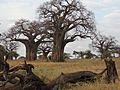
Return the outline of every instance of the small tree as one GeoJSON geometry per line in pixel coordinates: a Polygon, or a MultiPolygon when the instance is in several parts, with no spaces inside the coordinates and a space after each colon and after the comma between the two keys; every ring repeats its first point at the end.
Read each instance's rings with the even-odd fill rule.
{"type": "Polygon", "coordinates": [[[75,58],[79,58],[78,55],[79,52],[75,51],[73,51],[73,55],[75,55],[75,58]]]}
{"type": "Polygon", "coordinates": [[[15,58],[15,61],[19,55],[16,51],[12,51],[10,54],[10,56],[13,58],[11,59],[15,58]]]}
{"type": "Polygon", "coordinates": [[[41,43],[38,48],[38,54],[42,54],[44,59],[48,60],[46,59],[49,59],[47,57],[50,52],[52,52],[53,44],[52,42],[48,42],[44,43],[41,43]]]}
{"type": "Polygon", "coordinates": [[[77,56],[77,59],[82,58],[80,59],[84,59],[85,52],[81,51],[80,52],[78,51],[73,51],[73,56],[74,54],[76,58],[77,56]]]}
{"type": "Polygon", "coordinates": [[[4,47],[6,52],[7,52],[5,53],[6,55],[5,56],[8,56],[8,59],[11,59],[12,60],[13,59],[12,52],[16,52],[17,49],[18,49],[18,47],[20,46],[18,42],[12,41],[9,38],[7,38],[6,33],[3,33],[1,34],[1,43],[4,47]],[[9,56],[8,55],[9,55],[9,56]]]}
{"type": "Polygon", "coordinates": [[[90,50],[86,50],[88,51],[85,51],[86,59],[90,59],[94,56],[90,50]]]}
{"type": "Polygon", "coordinates": [[[9,55],[8,59],[13,60],[13,56],[14,58],[13,54],[15,51],[17,55],[16,49],[17,50],[19,46],[19,43],[12,41],[13,42],[9,41],[6,41],[6,39],[3,43],[5,47],[7,54],[9,54],[9,55]]]}
{"type": "Polygon", "coordinates": [[[115,38],[111,36],[107,37],[103,35],[100,34],[96,35],[96,36],[92,41],[92,45],[91,43],[92,48],[98,52],[99,53],[100,53],[102,59],[107,57],[110,56],[111,56],[111,52],[114,48],[116,46],[116,42],[117,42],[115,38]]]}
{"type": "Polygon", "coordinates": [[[70,53],[64,53],[64,57],[63,55],[64,59],[70,59],[71,56],[70,53]]]}

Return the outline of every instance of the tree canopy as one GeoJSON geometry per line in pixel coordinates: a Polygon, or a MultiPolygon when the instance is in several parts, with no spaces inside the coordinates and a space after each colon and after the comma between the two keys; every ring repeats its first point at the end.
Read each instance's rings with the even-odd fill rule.
{"type": "Polygon", "coordinates": [[[26,59],[29,60],[36,60],[37,58],[37,49],[40,43],[45,42],[47,41],[44,41],[49,39],[47,39],[49,36],[47,32],[41,25],[41,24],[36,21],[32,21],[32,22],[28,20],[24,20],[22,19],[18,21],[17,21],[13,27],[8,31],[7,35],[10,39],[11,37],[11,41],[16,41],[20,42],[24,44],[26,48],[26,59]]]}
{"type": "Polygon", "coordinates": [[[109,36],[108,37],[104,35],[101,35],[100,33],[98,34],[97,34],[95,38],[92,40],[92,44],[91,45],[95,51],[96,50],[101,56],[101,58],[103,58],[111,56],[111,53],[116,45],[117,39],[116,41],[115,37],[109,36]]]}
{"type": "Polygon", "coordinates": [[[38,8],[39,18],[40,21],[43,22],[44,27],[50,32],[52,37],[53,37],[53,45],[52,57],[53,61],[64,61],[63,56],[64,51],[64,47],[65,47],[67,43],[75,41],[77,37],[84,38],[91,37],[91,36],[96,29],[95,25],[94,14],[90,11],[85,8],[80,1],[76,0],[52,0],[50,1],[45,3],[38,8]]]}

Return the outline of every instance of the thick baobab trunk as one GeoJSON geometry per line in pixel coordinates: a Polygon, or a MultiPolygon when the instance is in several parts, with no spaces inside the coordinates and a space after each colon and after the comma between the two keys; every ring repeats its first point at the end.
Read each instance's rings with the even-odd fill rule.
{"type": "Polygon", "coordinates": [[[36,60],[37,58],[37,46],[36,45],[32,45],[32,47],[31,47],[27,45],[26,48],[26,59],[32,61],[32,60],[36,60]]]}
{"type": "Polygon", "coordinates": [[[26,46],[26,60],[31,60],[30,54],[30,50],[31,51],[29,46],[27,44],[26,46]]]}
{"type": "Polygon", "coordinates": [[[64,50],[58,46],[56,46],[53,51],[52,56],[52,60],[56,62],[63,62],[64,60],[63,56],[64,50]]]}
{"type": "Polygon", "coordinates": [[[31,60],[36,60],[37,58],[37,45],[35,43],[33,46],[32,44],[31,51],[31,60]]]}
{"type": "Polygon", "coordinates": [[[52,54],[52,60],[56,62],[63,62],[64,60],[63,55],[64,51],[64,47],[63,43],[64,39],[64,35],[61,35],[59,32],[58,34],[57,32],[56,37],[54,41],[54,44],[52,54]]]}
{"type": "Polygon", "coordinates": [[[37,58],[37,50],[38,46],[40,43],[40,41],[35,42],[33,38],[32,38],[28,40],[22,39],[15,39],[15,41],[18,41],[24,44],[26,48],[26,60],[36,60],[37,58]]]}

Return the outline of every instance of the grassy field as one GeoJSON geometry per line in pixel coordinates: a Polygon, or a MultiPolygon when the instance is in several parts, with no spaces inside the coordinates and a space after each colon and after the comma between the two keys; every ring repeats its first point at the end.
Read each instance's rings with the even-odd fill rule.
{"type": "MultiPolygon", "coordinates": [[[[70,60],[72,61],[68,61],[59,63],[49,62],[34,61],[30,61],[27,63],[30,63],[34,65],[35,66],[34,73],[40,77],[42,77],[40,78],[46,77],[45,80],[47,81],[52,80],[61,74],[61,72],[66,73],[74,72],[79,71],[83,71],[83,70],[87,71],[89,70],[94,72],[98,72],[98,73],[102,71],[104,68],[105,70],[105,65],[104,61],[98,60],[74,60],[76,61],[70,60]]],[[[77,84],[70,86],[72,85],[67,85],[65,90],[120,90],[120,83],[118,82],[115,84],[107,84],[103,82],[99,83],[97,82],[93,84],[87,84],[81,85],[77,84]]],[[[23,61],[10,61],[7,63],[9,63],[11,67],[15,66],[19,64],[24,63],[23,61]]],[[[120,74],[120,60],[118,59],[115,60],[118,72],[119,76],[120,74]]]]}

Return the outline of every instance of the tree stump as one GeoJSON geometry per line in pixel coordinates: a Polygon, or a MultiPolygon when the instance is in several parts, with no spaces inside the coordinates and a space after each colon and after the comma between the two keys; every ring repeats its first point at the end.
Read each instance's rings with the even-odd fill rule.
{"type": "Polygon", "coordinates": [[[111,82],[115,83],[117,79],[118,81],[119,79],[116,67],[115,62],[111,59],[113,58],[108,58],[106,59],[105,60],[106,67],[107,69],[106,78],[108,82],[109,83],[113,83],[111,82]]]}

